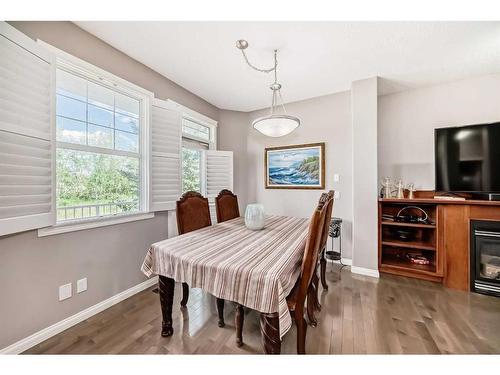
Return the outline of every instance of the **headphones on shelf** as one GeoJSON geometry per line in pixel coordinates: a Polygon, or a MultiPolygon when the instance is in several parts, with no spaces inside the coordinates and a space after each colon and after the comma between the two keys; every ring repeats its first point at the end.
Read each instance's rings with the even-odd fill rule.
{"type": "Polygon", "coordinates": [[[428,214],[422,208],[415,206],[406,206],[401,209],[394,218],[395,221],[399,222],[418,223],[429,224],[431,223],[428,214]],[[404,215],[403,212],[404,212],[411,209],[418,210],[421,214],[421,216],[413,215],[404,215]]]}

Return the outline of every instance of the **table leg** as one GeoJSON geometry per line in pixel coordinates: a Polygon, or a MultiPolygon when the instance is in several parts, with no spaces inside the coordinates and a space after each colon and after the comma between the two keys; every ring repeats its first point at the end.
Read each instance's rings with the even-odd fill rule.
{"type": "Polygon", "coordinates": [[[236,337],[236,344],[239,348],[243,345],[242,333],[244,320],[244,310],[242,305],[238,304],[236,304],[235,315],[236,337]]]}
{"type": "Polygon", "coordinates": [[[281,350],[281,343],[279,331],[279,318],[277,313],[269,314],[261,313],[260,318],[261,334],[262,336],[264,352],[267,354],[280,354],[281,350]]]}
{"type": "Polygon", "coordinates": [[[185,307],[187,304],[189,296],[189,287],[187,283],[182,283],[182,289],[183,293],[181,303],[180,303],[182,307],[185,307]]]}
{"type": "Polygon", "coordinates": [[[174,279],[159,275],[159,291],[162,314],[162,325],[161,336],[166,337],[173,335],[172,318],[172,310],[174,294],[175,283],[174,279]]]}
{"type": "Polygon", "coordinates": [[[224,317],[224,299],[216,298],[217,307],[219,322],[218,320],[218,325],[219,327],[223,327],[225,326],[224,317]]]}

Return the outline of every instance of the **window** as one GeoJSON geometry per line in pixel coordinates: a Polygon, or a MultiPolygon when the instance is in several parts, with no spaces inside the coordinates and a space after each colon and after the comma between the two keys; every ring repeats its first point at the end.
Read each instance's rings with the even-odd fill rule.
{"type": "Polygon", "coordinates": [[[191,119],[187,118],[183,118],[182,123],[182,131],[185,136],[192,139],[197,139],[209,143],[211,140],[211,130],[209,126],[201,124],[191,119]]]}
{"type": "Polygon", "coordinates": [[[145,175],[141,143],[144,137],[145,117],[141,110],[143,97],[115,84],[110,84],[90,75],[86,75],[59,67],[56,74],[56,138],[57,142],[56,159],[57,222],[62,222],[138,212],[146,209],[145,205],[143,176],[145,175]]]}
{"type": "Polygon", "coordinates": [[[204,166],[205,155],[203,150],[214,150],[216,147],[216,129],[217,123],[213,120],[203,115],[191,110],[172,101],[170,101],[182,115],[181,123],[182,125],[182,191],[197,191],[204,195],[206,194],[206,186],[204,166]]]}
{"type": "Polygon", "coordinates": [[[182,187],[183,193],[187,191],[197,191],[204,195],[203,188],[202,162],[203,158],[202,151],[208,149],[209,145],[204,143],[198,142],[185,137],[183,137],[182,146],[182,187]]]}

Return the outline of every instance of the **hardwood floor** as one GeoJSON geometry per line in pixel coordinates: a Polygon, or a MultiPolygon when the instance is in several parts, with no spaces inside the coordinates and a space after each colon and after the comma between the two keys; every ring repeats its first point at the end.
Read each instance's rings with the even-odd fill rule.
{"type": "MultiPolygon", "coordinates": [[[[308,326],[306,350],[308,354],[423,353],[500,353],[500,298],[447,289],[436,283],[395,276],[383,275],[378,279],[351,274],[348,268],[342,269],[340,281],[337,265],[328,264],[327,279],[330,291],[321,293],[322,311],[317,315],[319,325],[315,328],[308,326]]],[[[176,286],[174,306],[174,336],[166,338],[160,337],[161,317],[158,295],[146,290],[55,336],[25,352],[29,354],[154,354],[216,354],[253,354],[262,352],[259,324],[259,314],[253,311],[246,311],[243,335],[244,345],[239,349],[235,344],[234,312],[233,303],[226,302],[226,326],[219,329],[215,298],[197,289],[191,289],[187,310],[180,308],[181,284],[176,286]]],[[[282,353],[296,354],[296,332],[294,326],[283,339],[282,353]]]]}

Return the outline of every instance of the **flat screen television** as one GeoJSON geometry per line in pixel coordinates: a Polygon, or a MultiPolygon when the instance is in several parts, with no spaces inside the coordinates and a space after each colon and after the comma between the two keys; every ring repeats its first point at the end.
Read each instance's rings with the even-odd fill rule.
{"type": "Polygon", "coordinates": [[[475,193],[487,196],[492,200],[492,195],[500,194],[500,123],[495,123],[435,129],[435,165],[436,191],[459,193],[475,193]]]}

